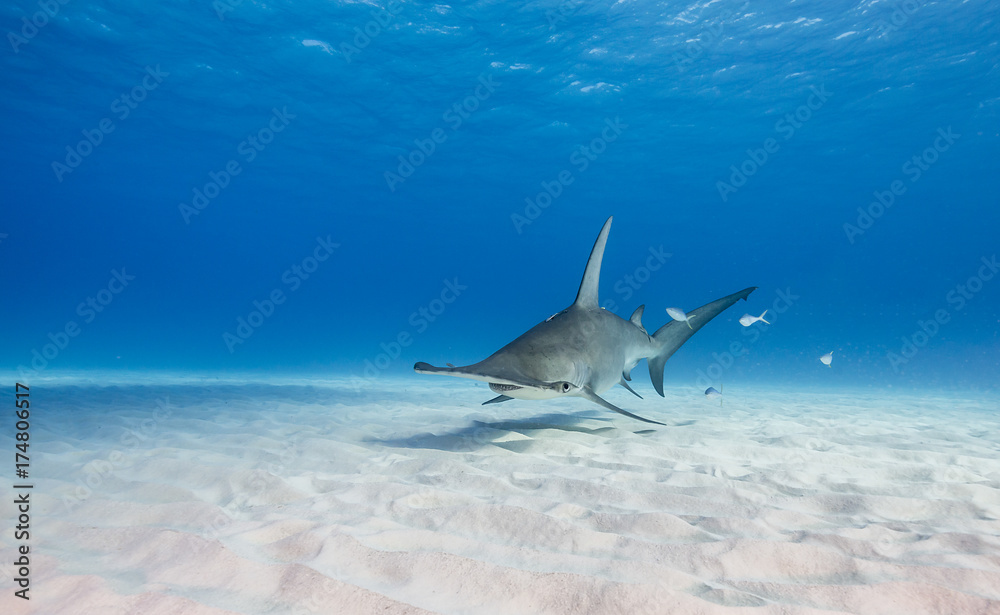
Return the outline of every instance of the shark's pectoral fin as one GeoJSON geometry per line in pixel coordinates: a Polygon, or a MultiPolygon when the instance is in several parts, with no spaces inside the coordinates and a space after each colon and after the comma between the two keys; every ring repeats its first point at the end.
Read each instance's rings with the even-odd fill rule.
{"type": "Polygon", "coordinates": [[[627,390],[633,394],[641,399],[643,397],[633,390],[625,380],[624,376],[619,383],[622,386],[627,390]]]}
{"type": "Polygon", "coordinates": [[[505,402],[514,398],[504,395],[500,395],[487,401],[482,404],[483,405],[505,402]]]}
{"type": "Polygon", "coordinates": [[[644,418],[617,407],[603,399],[595,393],[588,387],[582,387],[577,395],[600,405],[608,409],[621,414],[644,422],[661,425],[666,425],[663,423],[644,418]]]}

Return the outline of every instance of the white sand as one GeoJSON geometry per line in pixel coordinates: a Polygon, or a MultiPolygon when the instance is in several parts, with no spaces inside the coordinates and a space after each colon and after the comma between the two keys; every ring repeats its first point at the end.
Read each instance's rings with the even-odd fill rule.
{"type": "MultiPolygon", "coordinates": [[[[6,525],[0,538],[0,612],[57,614],[386,613],[699,613],[1000,614],[1000,405],[998,401],[869,394],[807,395],[770,390],[728,391],[722,409],[689,388],[669,388],[666,401],[641,386],[645,400],[610,391],[610,400],[670,425],[658,428],[610,413],[579,399],[478,406],[492,394],[476,383],[429,379],[384,380],[379,391],[357,391],[332,381],[318,386],[173,382],[148,386],[55,388],[57,380],[33,386],[32,601],[13,598],[13,534],[6,525]],[[155,401],[166,398],[167,413],[155,401]]],[[[11,498],[2,498],[0,516],[5,525],[16,516],[11,498]]],[[[3,463],[1,481],[11,485],[11,464],[3,463]]],[[[0,437],[3,450],[14,450],[9,431],[0,437]]]]}

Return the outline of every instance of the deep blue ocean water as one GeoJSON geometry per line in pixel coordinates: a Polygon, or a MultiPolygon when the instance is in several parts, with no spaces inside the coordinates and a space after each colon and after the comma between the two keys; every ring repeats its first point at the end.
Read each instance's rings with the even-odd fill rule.
{"type": "MultiPolygon", "coordinates": [[[[1000,358],[999,188],[1000,156],[1000,4],[983,0],[964,2],[530,2],[165,2],[53,0],[0,4],[3,214],[0,218],[0,355],[3,367],[27,378],[73,370],[358,376],[371,387],[383,376],[409,374],[414,361],[463,364],[479,360],[573,300],[594,238],[607,216],[615,216],[604,262],[601,300],[625,318],[642,303],[650,331],[667,321],[666,307],[689,309],[751,285],[760,289],[695,335],[667,365],[668,384],[779,384],[795,387],[941,388],[975,394],[995,388],[1000,358]],[[767,309],[772,326],[740,327],[738,317],[767,309]],[[817,359],[833,350],[831,368],[817,359]]],[[[635,380],[652,392],[641,365],[635,380]]]]}

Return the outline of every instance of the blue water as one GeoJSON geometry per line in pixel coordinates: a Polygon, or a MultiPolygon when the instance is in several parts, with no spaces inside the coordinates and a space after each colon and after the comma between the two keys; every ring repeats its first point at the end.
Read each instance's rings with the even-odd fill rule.
{"type": "MultiPolygon", "coordinates": [[[[372,376],[408,374],[414,361],[468,363],[482,358],[573,300],[593,240],[607,216],[615,216],[604,264],[601,300],[625,318],[643,302],[650,330],[666,322],[665,307],[692,308],[750,285],[760,289],[698,333],[667,365],[668,384],[776,383],[805,387],[941,388],[976,392],[995,388],[1000,358],[1000,282],[987,264],[998,255],[1000,143],[1000,5],[989,1],[848,3],[476,2],[458,4],[302,2],[53,2],[45,15],[42,3],[18,1],[0,5],[4,34],[0,166],[5,190],[0,228],[0,365],[27,378],[65,370],[164,371],[372,376]],[[736,319],[766,309],[773,324],[743,329],[736,319]],[[240,319],[253,318],[255,300],[268,315],[239,338],[240,319]],[[265,302],[275,291],[283,301],[271,310],[265,302]],[[817,359],[834,350],[832,368],[817,359]]],[[[651,393],[643,367],[636,378],[651,393]]]]}

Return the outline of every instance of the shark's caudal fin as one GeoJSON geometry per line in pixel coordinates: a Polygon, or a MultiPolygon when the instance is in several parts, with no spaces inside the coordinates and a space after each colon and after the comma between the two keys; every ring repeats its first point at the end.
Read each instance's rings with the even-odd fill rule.
{"type": "Polygon", "coordinates": [[[606,244],[613,217],[609,217],[605,223],[594,245],[585,270],[574,305],[578,307],[597,309],[599,307],[598,290],[601,267],[606,244]]]}
{"type": "Polygon", "coordinates": [[[663,375],[666,362],[679,347],[708,322],[741,299],[745,300],[757,287],[750,287],[700,307],[688,313],[687,326],[678,321],[670,321],[653,334],[654,341],[658,346],[658,352],[653,356],[647,359],[651,379],[657,393],[663,396],[663,375]]]}

